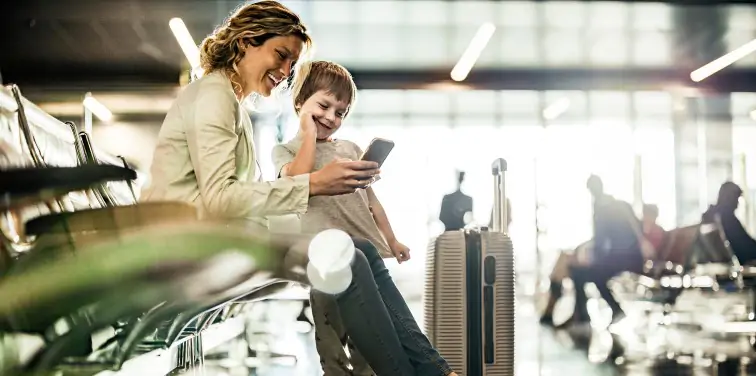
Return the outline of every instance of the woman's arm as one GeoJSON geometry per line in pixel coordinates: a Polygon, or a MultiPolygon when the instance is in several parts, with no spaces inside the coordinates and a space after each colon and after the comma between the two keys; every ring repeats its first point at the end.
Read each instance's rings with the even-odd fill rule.
{"type": "Polygon", "coordinates": [[[272,182],[241,182],[236,175],[236,149],[239,138],[235,131],[239,104],[231,91],[221,83],[206,82],[194,102],[195,108],[187,112],[185,129],[189,152],[189,161],[193,166],[200,191],[200,198],[210,215],[217,218],[238,218],[306,212],[310,191],[310,176],[306,175],[280,179],[272,182]]]}

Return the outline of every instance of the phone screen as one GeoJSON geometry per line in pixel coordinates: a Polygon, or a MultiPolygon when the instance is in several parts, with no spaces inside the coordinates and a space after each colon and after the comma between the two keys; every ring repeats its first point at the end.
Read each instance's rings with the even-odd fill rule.
{"type": "Polygon", "coordinates": [[[394,146],[394,142],[389,140],[382,139],[376,138],[371,143],[368,148],[364,153],[361,159],[363,160],[375,162],[379,164],[379,168],[383,164],[394,146]]]}

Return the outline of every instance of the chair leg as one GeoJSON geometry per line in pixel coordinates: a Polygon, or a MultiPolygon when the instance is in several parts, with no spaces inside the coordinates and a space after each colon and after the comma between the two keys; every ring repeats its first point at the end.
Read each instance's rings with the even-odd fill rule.
{"type": "Polygon", "coordinates": [[[201,335],[193,335],[180,344],[177,354],[177,369],[181,371],[188,371],[200,367],[205,363],[204,352],[201,335]]]}
{"type": "MultiPolygon", "coordinates": [[[[150,312],[128,329],[128,334],[119,347],[114,360],[115,364],[116,370],[120,369],[125,361],[127,361],[132,354],[149,333],[159,327],[161,323],[173,317],[176,312],[174,307],[159,307],[150,312]]],[[[151,343],[156,348],[164,348],[168,345],[163,342],[151,343]]]]}

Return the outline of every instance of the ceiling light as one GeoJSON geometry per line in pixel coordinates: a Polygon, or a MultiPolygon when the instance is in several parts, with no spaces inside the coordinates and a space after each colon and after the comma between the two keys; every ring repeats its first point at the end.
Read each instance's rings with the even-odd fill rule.
{"type": "Polygon", "coordinates": [[[732,64],[746,56],[756,51],[756,38],[740,47],[705,65],[697,69],[690,74],[690,78],[695,82],[699,82],[705,79],[732,64]]]}
{"type": "Polygon", "coordinates": [[[550,105],[543,110],[543,115],[544,119],[549,120],[553,120],[557,118],[563,114],[570,106],[570,102],[568,98],[561,98],[550,105]]]}
{"type": "Polygon", "coordinates": [[[194,41],[185,24],[181,18],[172,18],[169,22],[169,26],[173,33],[179,45],[190,64],[193,69],[200,66],[200,55],[198,46],[194,41]]]}
{"type": "Polygon", "coordinates": [[[112,112],[95,98],[91,96],[86,96],[83,101],[83,105],[93,114],[103,121],[108,122],[112,120],[113,116],[112,112]]]}
{"type": "Polygon", "coordinates": [[[451,72],[451,78],[455,81],[463,81],[467,76],[495,31],[495,26],[491,23],[488,22],[481,25],[472,39],[470,43],[451,72]]]}
{"type": "Polygon", "coordinates": [[[436,82],[428,84],[422,86],[422,89],[428,90],[445,91],[463,91],[472,90],[473,88],[469,85],[452,82],[436,82]]]}

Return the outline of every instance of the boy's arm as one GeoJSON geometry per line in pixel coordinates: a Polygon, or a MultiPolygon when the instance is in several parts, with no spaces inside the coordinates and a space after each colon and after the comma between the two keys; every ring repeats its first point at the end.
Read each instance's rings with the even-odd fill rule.
{"type": "MultiPolygon", "coordinates": [[[[385,211],[371,186],[366,189],[369,207],[375,222],[381,233],[382,233],[388,244],[393,250],[394,246],[397,242],[396,238],[385,211]]],[[[355,159],[360,158],[363,153],[362,149],[356,144],[352,142],[349,142],[355,150],[355,159]]]]}
{"type": "Polygon", "coordinates": [[[396,237],[390,224],[386,213],[380,202],[370,186],[366,190],[369,204],[372,214],[377,226],[385,238],[389,246],[393,248],[393,244],[397,242],[396,237]]]}
{"type": "Polygon", "coordinates": [[[291,162],[284,164],[280,171],[280,176],[294,176],[311,173],[315,163],[316,139],[316,132],[301,132],[301,134],[302,142],[300,148],[291,162]]]}
{"type": "Polygon", "coordinates": [[[372,214],[377,226],[385,238],[389,246],[391,252],[400,264],[406,261],[410,260],[410,249],[405,245],[401,243],[397,240],[384,209],[380,203],[372,188],[368,187],[367,190],[368,200],[372,214]]]}

